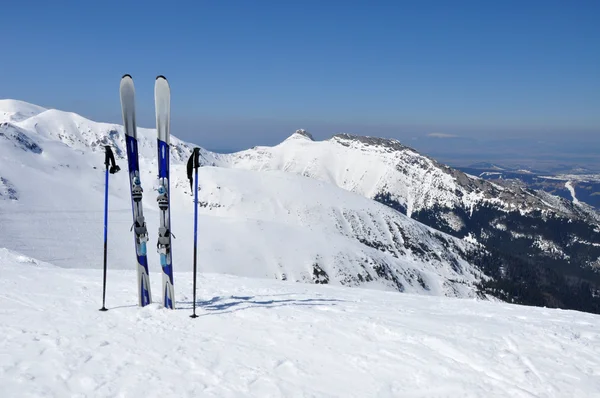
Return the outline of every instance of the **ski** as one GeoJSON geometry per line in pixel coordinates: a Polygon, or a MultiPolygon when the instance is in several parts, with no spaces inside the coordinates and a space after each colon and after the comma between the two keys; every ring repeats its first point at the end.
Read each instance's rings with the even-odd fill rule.
{"type": "Polygon", "coordinates": [[[142,199],[143,191],[141,184],[139,165],[137,135],[135,111],[135,91],[132,77],[126,74],[122,77],[120,85],[120,95],[124,127],[125,129],[132,204],[133,222],[132,229],[134,233],[134,239],[137,263],[137,289],[139,306],[145,306],[151,303],[151,292],[147,259],[146,244],[148,240],[148,235],[142,207],[142,199]]]}
{"type": "Polygon", "coordinates": [[[170,154],[170,88],[165,76],[157,76],[155,83],[155,103],[157,134],[158,154],[158,195],[157,199],[159,210],[159,226],[157,248],[163,273],[162,287],[163,304],[165,308],[175,309],[172,258],[170,212],[169,160],[170,154]]]}

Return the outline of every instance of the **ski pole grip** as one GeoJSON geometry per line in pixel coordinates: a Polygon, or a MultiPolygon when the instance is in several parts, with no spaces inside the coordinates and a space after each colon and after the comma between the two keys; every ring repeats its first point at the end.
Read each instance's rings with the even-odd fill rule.
{"type": "Polygon", "coordinates": [[[199,168],[199,148],[197,147],[193,149],[194,161],[194,167],[195,169],[199,168]]]}

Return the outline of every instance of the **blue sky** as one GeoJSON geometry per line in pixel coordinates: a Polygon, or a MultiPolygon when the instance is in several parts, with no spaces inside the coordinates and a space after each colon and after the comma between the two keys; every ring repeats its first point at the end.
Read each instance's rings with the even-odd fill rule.
{"type": "Polygon", "coordinates": [[[441,142],[455,136],[494,140],[500,137],[522,137],[564,140],[566,136],[600,144],[600,56],[600,1],[312,1],[148,1],[54,2],[22,0],[2,4],[0,80],[0,98],[15,98],[45,106],[73,111],[99,121],[120,122],[118,87],[120,76],[130,72],[136,84],[139,125],[153,126],[153,83],[155,75],[164,74],[172,85],[172,134],[209,148],[228,150],[279,142],[297,128],[307,128],[319,139],[340,131],[398,138],[417,147],[425,142],[441,142]]]}

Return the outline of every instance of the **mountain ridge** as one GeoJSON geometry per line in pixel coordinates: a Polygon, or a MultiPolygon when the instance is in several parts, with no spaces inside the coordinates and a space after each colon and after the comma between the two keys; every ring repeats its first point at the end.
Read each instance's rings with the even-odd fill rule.
{"type": "MultiPolygon", "coordinates": [[[[548,194],[525,189],[504,187],[458,171],[425,156],[395,140],[338,134],[325,141],[316,141],[301,129],[274,147],[260,146],[230,154],[219,154],[201,149],[201,164],[219,169],[245,169],[269,178],[267,171],[282,172],[324,182],[382,204],[436,230],[462,240],[458,246],[470,244],[468,251],[453,252],[478,270],[479,276],[470,281],[472,293],[495,296],[504,300],[527,304],[581,309],[599,313],[600,273],[595,271],[600,264],[600,232],[596,214],[588,208],[548,194]]],[[[63,151],[67,158],[74,156],[72,150],[84,156],[90,148],[96,165],[75,162],[76,167],[97,167],[104,144],[111,144],[117,148],[117,157],[123,159],[124,138],[121,126],[82,120],[74,124],[69,113],[54,113],[68,118],[67,122],[59,123],[56,116],[48,125],[54,126],[48,132],[36,127],[36,122],[44,124],[49,113],[44,112],[21,122],[11,122],[11,126],[25,126],[25,132],[47,143],[52,148],[63,151]],[[66,125],[72,133],[69,137],[60,137],[61,128],[67,130],[66,125]]],[[[182,168],[193,146],[174,137],[171,145],[174,172],[172,184],[183,194],[189,185],[182,168]]],[[[138,128],[140,155],[144,164],[142,178],[143,182],[153,175],[155,166],[155,130],[138,128]]],[[[397,291],[409,285],[427,293],[427,284],[420,284],[418,275],[412,274],[409,284],[393,281],[408,268],[382,267],[379,273],[372,264],[368,275],[380,277],[383,284],[392,283],[397,291]]],[[[325,271],[318,262],[307,261],[302,266],[289,257],[284,261],[304,269],[302,280],[315,282],[323,270],[328,275],[337,272],[333,265],[338,261],[330,254],[325,271]]],[[[362,245],[385,253],[385,240],[393,226],[387,225],[374,243],[355,235],[352,239],[362,245]]],[[[13,194],[21,198],[26,196],[14,178],[0,175],[13,194]]],[[[240,227],[252,234],[258,234],[258,224],[250,227],[244,224],[240,227]]],[[[144,206],[151,212],[156,203],[145,198],[144,206]]],[[[357,273],[353,271],[352,283],[363,283],[357,273]]],[[[373,212],[362,217],[360,223],[368,223],[372,216],[373,212]]],[[[68,170],[70,162],[51,166],[68,170]]],[[[210,211],[223,203],[213,203],[203,210],[210,211]]],[[[336,217],[327,213],[322,220],[334,221],[336,217]]],[[[315,200],[310,195],[302,198],[307,204],[315,200]]],[[[283,274],[271,271],[269,275],[283,278],[283,274]]],[[[307,250],[317,257],[310,245],[305,245],[307,250]]],[[[226,178],[226,172],[222,171],[216,178],[226,178]]],[[[213,187],[212,195],[217,195],[219,188],[213,187]]],[[[264,251],[257,256],[266,255],[267,247],[263,244],[264,251]]],[[[126,192],[120,192],[122,199],[128,197],[126,192]]],[[[275,221],[275,213],[267,215],[275,221]]],[[[255,252],[247,247],[248,255],[255,252]]],[[[242,263],[242,256],[234,259],[242,263]]],[[[235,183],[242,187],[242,180],[235,183]]]]}
{"type": "MultiPolygon", "coordinates": [[[[282,279],[304,282],[338,284],[426,294],[465,297],[485,296],[477,286],[487,276],[470,260],[480,248],[429,228],[363,196],[320,182],[280,171],[258,172],[226,168],[228,157],[201,149],[200,216],[199,256],[204,270],[256,277],[282,279]]],[[[14,250],[68,267],[94,268],[101,265],[97,231],[91,231],[88,225],[101,222],[103,183],[103,145],[110,145],[121,163],[126,157],[123,127],[115,124],[94,122],[73,113],[54,110],[46,110],[25,119],[13,120],[6,111],[0,130],[0,140],[7,139],[14,145],[0,145],[0,153],[9,163],[0,170],[4,188],[0,192],[12,192],[13,201],[4,195],[0,199],[0,222],[5,226],[0,237],[14,250]],[[40,148],[39,152],[23,150],[19,140],[8,134],[9,129],[17,131],[40,148]],[[34,242],[52,242],[51,248],[34,242]]],[[[171,186],[173,233],[179,237],[174,243],[174,269],[190,270],[190,262],[185,249],[192,246],[190,233],[179,233],[181,226],[188,225],[193,210],[185,166],[193,145],[171,136],[171,186]]],[[[109,242],[110,263],[119,268],[129,267],[117,253],[133,253],[130,230],[131,219],[127,173],[111,175],[109,201],[112,209],[109,218],[113,237],[109,242]]],[[[137,128],[142,185],[145,189],[143,203],[151,241],[155,230],[157,207],[152,182],[156,173],[156,132],[152,129],[137,128]]],[[[154,253],[148,253],[151,269],[157,264],[154,253]]],[[[308,135],[300,135],[308,143],[308,135]]]]}
{"type": "Polygon", "coordinates": [[[375,200],[435,229],[465,240],[479,243],[493,254],[481,260],[486,274],[491,275],[494,281],[483,284],[488,291],[517,302],[600,311],[600,216],[591,206],[570,201],[541,191],[536,191],[519,186],[502,186],[456,170],[416,151],[396,140],[338,134],[324,141],[286,140],[272,147],[258,147],[226,155],[227,167],[255,170],[280,170],[324,181],[375,200]],[[531,290],[525,293],[520,286],[528,286],[531,290]]]}

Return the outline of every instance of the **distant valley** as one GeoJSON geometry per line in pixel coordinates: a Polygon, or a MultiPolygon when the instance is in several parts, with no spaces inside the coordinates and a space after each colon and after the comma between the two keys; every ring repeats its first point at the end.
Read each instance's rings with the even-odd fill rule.
{"type": "Polygon", "coordinates": [[[583,202],[600,210],[600,174],[584,167],[556,167],[550,171],[530,169],[487,162],[480,162],[464,167],[456,167],[461,171],[505,186],[518,185],[535,190],[541,190],[560,197],[577,202],[583,202]]]}

